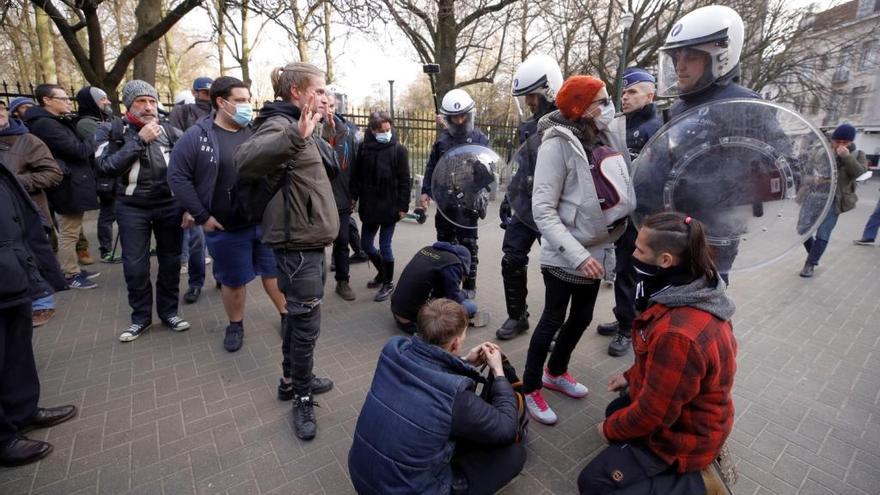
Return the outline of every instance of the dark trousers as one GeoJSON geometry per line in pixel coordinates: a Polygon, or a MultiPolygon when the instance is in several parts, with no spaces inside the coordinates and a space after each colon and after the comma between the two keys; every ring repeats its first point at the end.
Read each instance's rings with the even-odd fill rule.
{"type": "Polygon", "coordinates": [[[113,224],[116,220],[115,204],[116,200],[115,195],[110,193],[102,193],[98,195],[100,207],[97,223],[97,235],[99,243],[99,247],[101,255],[111,252],[113,249],[113,224]]]}
{"type": "Polygon", "coordinates": [[[499,490],[507,484],[522,471],[526,458],[526,451],[522,444],[516,443],[495,449],[483,446],[469,445],[458,445],[452,459],[454,478],[466,477],[468,487],[466,491],[453,488],[452,495],[464,494],[473,495],[493,494],[499,490]]]}
{"type": "Polygon", "coordinates": [[[540,234],[529,227],[514,215],[508,223],[504,234],[502,246],[503,255],[501,263],[504,286],[506,307],[509,318],[517,320],[525,316],[527,307],[526,300],[528,292],[527,287],[527,275],[528,255],[535,241],[540,238],[540,234]]]}
{"type": "Polygon", "coordinates": [[[392,246],[393,237],[396,225],[395,223],[381,224],[364,223],[362,231],[361,248],[368,256],[380,256],[383,261],[390,262],[394,261],[392,246]],[[379,249],[376,248],[374,242],[377,231],[379,235],[379,249]]]}
{"type": "MultiPolygon", "coordinates": [[[[640,442],[631,443],[613,443],[607,447],[585,467],[578,477],[579,490],[581,494],[651,495],[701,495],[706,492],[701,473],[697,471],[679,474],[674,467],[666,463],[640,442]]],[[[606,409],[606,418],[615,411],[628,405],[630,401],[629,396],[622,396],[611,402],[606,409]]]]}
{"type": "Polygon", "coordinates": [[[635,243],[638,233],[632,221],[630,221],[625,231],[615,244],[615,256],[616,260],[614,290],[615,302],[614,313],[620,327],[620,331],[623,335],[630,336],[633,322],[636,316],[635,299],[636,277],[631,258],[635,248],[635,243]]]}
{"type": "Polygon", "coordinates": [[[348,211],[339,211],[339,227],[338,234],[332,245],[332,255],[335,268],[335,277],[336,281],[349,281],[350,271],[349,251],[350,231],[350,223],[351,213],[348,211]]]}
{"type": "Polygon", "coordinates": [[[150,242],[153,235],[156,240],[156,251],[159,268],[156,283],[156,310],[160,318],[164,320],[178,314],[181,243],[183,236],[181,225],[182,208],[176,203],[172,201],[148,208],[128,204],[124,201],[117,201],[116,210],[122,246],[123,269],[126,281],[129,304],[132,310],[131,319],[132,323],[149,323],[152,319],[153,292],[151,282],[150,242]]]}
{"type": "Polygon", "coordinates": [[[36,413],[40,392],[40,385],[32,347],[32,307],[30,302],[0,310],[0,446],[4,446],[16,436],[20,428],[36,413]]]}
{"type": "Polygon", "coordinates": [[[523,375],[523,393],[529,393],[542,387],[541,382],[544,363],[555,334],[559,331],[556,342],[547,364],[549,372],[554,375],[560,375],[566,372],[571,355],[586,328],[590,324],[599,288],[599,283],[583,284],[574,284],[562,281],[554,276],[546,269],[542,269],[545,285],[545,305],[541,318],[532,335],[528,350],[526,364],[523,375]],[[570,303],[571,308],[567,320],[565,315],[570,303]]]}
{"type": "Polygon", "coordinates": [[[274,249],[278,271],[278,286],[285,296],[288,315],[284,331],[282,347],[283,356],[282,369],[285,378],[291,378],[295,393],[302,395],[310,395],[313,376],[314,350],[320,332],[321,314],[321,302],[323,295],[325,276],[324,249],[302,251],[274,249]]]}
{"type": "Polygon", "coordinates": [[[468,278],[475,283],[478,263],[478,247],[477,242],[478,234],[478,230],[459,227],[446,220],[443,216],[439,214],[435,216],[435,225],[437,232],[437,241],[446,242],[453,244],[459,244],[465,247],[469,250],[471,257],[471,262],[468,273],[465,277],[465,288],[468,288],[468,278]]]}

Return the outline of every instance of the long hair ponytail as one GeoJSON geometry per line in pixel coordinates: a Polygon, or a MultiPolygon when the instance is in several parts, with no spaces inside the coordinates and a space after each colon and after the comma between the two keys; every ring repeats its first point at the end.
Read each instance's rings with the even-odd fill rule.
{"type": "Polygon", "coordinates": [[[715,281],[719,275],[712,257],[712,251],[707,242],[704,227],[700,221],[678,212],[661,212],[648,217],[642,222],[642,228],[651,230],[645,237],[648,247],[656,253],[661,252],[669,252],[679,257],[688,267],[692,275],[696,277],[703,277],[708,281],[715,281]]]}

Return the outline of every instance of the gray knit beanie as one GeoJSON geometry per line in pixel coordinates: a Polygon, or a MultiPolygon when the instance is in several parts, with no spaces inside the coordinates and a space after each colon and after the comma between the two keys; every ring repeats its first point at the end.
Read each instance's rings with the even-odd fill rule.
{"type": "Polygon", "coordinates": [[[89,90],[90,95],[95,104],[100,107],[99,102],[101,99],[107,96],[106,92],[100,88],[93,86],[89,90]]]}
{"type": "Polygon", "coordinates": [[[141,96],[150,96],[154,98],[158,101],[159,96],[157,91],[153,86],[146,82],[141,80],[131,80],[124,85],[122,91],[122,99],[123,103],[126,107],[130,107],[135,99],[141,96]]]}

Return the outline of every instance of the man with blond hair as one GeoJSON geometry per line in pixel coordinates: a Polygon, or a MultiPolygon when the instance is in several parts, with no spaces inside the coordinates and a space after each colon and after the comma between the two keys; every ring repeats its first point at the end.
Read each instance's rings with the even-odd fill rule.
{"type": "Polygon", "coordinates": [[[312,395],[330,390],[334,384],[328,379],[315,377],[312,373],[314,348],[320,332],[321,306],[325,276],[325,247],[331,244],[338,233],[339,218],[330,180],[339,172],[333,151],[321,138],[321,119],[327,115],[327,97],[324,73],[314,66],[306,63],[292,63],[272,70],[272,80],[276,101],[265,103],[256,122],[254,135],[237,149],[235,160],[241,180],[259,180],[267,176],[273,184],[283,181],[264,210],[262,220],[263,242],[272,247],[276,257],[279,287],[285,295],[288,315],[283,334],[283,374],[279,397],[290,392],[294,401],[293,416],[296,435],[302,440],[312,440],[317,433],[312,395]]]}

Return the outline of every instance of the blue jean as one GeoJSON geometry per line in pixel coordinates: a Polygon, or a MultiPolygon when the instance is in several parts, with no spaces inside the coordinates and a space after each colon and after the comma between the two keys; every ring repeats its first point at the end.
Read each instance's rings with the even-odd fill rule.
{"type": "Polygon", "coordinates": [[[49,309],[55,309],[55,304],[54,295],[49,295],[42,298],[37,299],[33,301],[33,311],[49,309]]]}
{"type": "Polygon", "coordinates": [[[878,199],[877,205],[876,205],[865,226],[861,239],[874,241],[876,236],[880,227],[880,199],[878,199]]]}
{"type": "Polygon", "coordinates": [[[806,263],[813,265],[818,265],[819,261],[827,247],[832,232],[836,225],[839,214],[833,205],[824,220],[820,224],[814,236],[807,239],[803,244],[808,253],[808,257],[806,263]]]}
{"type": "Polygon", "coordinates": [[[199,225],[196,225],[183,231],[181,262],[188,264],[188,284],[189,288],[200,288],[204,286],[206,268],[205,245],[205,238],[203,228],[199,225]]]}
{"type": "Polygon", "coordinates": [[[389,262],[394,261],[392,246],[392,241],[396,223],[383,224],[369,223],[364,223],[362,228],[361,239],[361,248],[370,256],[381,254],[382,261],[389,262]],[[377,232],[379,232],[379,251],[374,245],[374,240],[377,232]]]}
{"type": "Polygon", "coordinates": [[[122,249],[123,269],[127,287],[129,304],[132,310],[131,323],[148,323],[152,321],[153,289],[151,281],[150,238],[155,235],[158,266],[158,274],[156,280],[156,310],[162,321],[177,315],[178,311],[181,248],[183,235],[180,223],[182,208],[175,202],[171,201],[149,208],[132,205],[120,200],[116,207],[122,249]]]}

